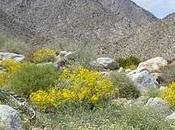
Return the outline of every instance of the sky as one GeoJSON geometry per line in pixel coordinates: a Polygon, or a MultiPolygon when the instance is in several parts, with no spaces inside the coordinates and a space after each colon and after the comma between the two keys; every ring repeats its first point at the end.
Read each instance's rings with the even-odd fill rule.
{"type": "Polygon", "coordinates": [[[163,18],[169,14],[175,12],[175,0],[131,0],[134,1],[136,3],[140,6],[144,8],[154,14],[155,16],[159,18],[163,18]]]}

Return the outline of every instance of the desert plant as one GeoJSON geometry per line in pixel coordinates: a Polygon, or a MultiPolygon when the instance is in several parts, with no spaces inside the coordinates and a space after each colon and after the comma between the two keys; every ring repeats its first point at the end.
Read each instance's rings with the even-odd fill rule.
{"type": "Polygon", "coordinates": [[[9,85],[10,89],[11,89],[19,94],[26,95],[24,96],[29,96],[29,94],[38,90],[41,90],[46,89],[51,85],[55,85],[56,82],[58,78],[59,74],[55,67],[51,65],[46,65],[40,66],[33,64],[24,64],[22,68],[15,73],[9,82],[9,85]]]}
{"type": "Polygon", "coordinates": [[[9,74],[5,72],[1,72],[0,75],[0,87],[2,87],[8,82],[9,74]]]}
{"type": "Polygon", "coordinates": [[[107,101],[105,102],[100,102],[97,106],[92,109],[89,108],[91,107],[87,104],[82,105],[82,104],[75,102],[66,102],[66,103],[59,106],[55,112],[47,114],[43,113],[44,117],[46,117],[42,124],[48,125],[49,124],[52,129],[58,129],[62,130],[67,129],[81,129],[79,130],[86,129],[95,130],[99,129],[110,130],[172,130],[168,124],[165,120],[166,114],[160,111],[154,110],[156,109],[146,107],[144,106],[126,106],[120,105],[117,103],[112,103],[111,101],[107,101]]]}
{"type": "MultiPolygon", "coordinates": [[[[53,87],[50,89],[45,91],[41,90],[34,92],[30,95],[30,100],[37,105],[42,108],[46,108],[48,106],[52,106],[56,107],[62,103],[67,102],[88,102],[94,105],[96,104],[103,99],[105,99],[113,96],[114,91],[113,85],[110,79],[110,78],[102,76],[102,74],[98,72],[90,70],[83,68],[77,68],[79,69],[72,70],[68,69],[64,69],[64,70],[60,76],[59,81],[59,86],[61,87],[53,87]]],[[[118,92],[116,87],[116,93],[118,92]]]]}
{"type": "Polygon", "coordinates": [[[165,130],[163,129],[171,130],[171,128],[165,120],[166,114],[162,111],[157,110],[153,108],[145,106],[137,106],[133,105],[135,106],[128,106],[123,109],[120,111],[121,117],[119,118],[122,125],[124,123],[128,125],[126,126],[130,126],[135,130],[165,130]]]}
{"type": "Polygon", "coordinates": [[[7,60],[2,61],[0,65],[4,68],[5,68],[7,72],[11,73],[15,73],[18,69],[20,69],[22,64],[15,61],[16,60],[11,59],[7,59],[7,60]]]}
{"type": "Polygon", "coordinates": [[[161,97],[161,90],[158,88],[153,88],[151,89],[146,92],[146,96],[151,97],[149,98],[153,97],[151,98],[160,97],[161,97]]]}
{"type": "Polygon", "coordinates": [[[44,48],[40,49],[33,53],[33,56],[32,61],[37,63],[51,60],[52,59],[56,56],[56,51],[53,50],[48,48],[44,48]]]}
{"type": "Polygon", "coordinates": [[[117,59],[118,62],[120,66],[124,68],[135,69],[139,64],[141,62],[140,59],[136,58],[138,57],[132,56],[130,56],[126,58],[121,58],[117,59]]]}
{"type": "Polygon", "coordinates": [[[18,38],[13,36],[10,34],[6,32],[1,30],[0,35],[0,50],[2,51],[6,51],[18,53],[25,54],[30,51],[31,48],[30,44],[26,44],[25,42],[18,38]]]}
{"type": "Polygon", "coordinates": [[[118,96],[121,98],[136,98],[140,96],[140,93],[136,86],[134,84],[125,74],[117,72],[112,72],[110,75],[111,78],[114,85],[115,87],[116,85],[119,91],[119,95],[115,95],[118,96]]]}
{"type": "Polygon", "coordinates": [[[162,89],[161,96],[164,100],[165,100],[173,107],[175,107],[175,82],[174,82],[170,84],[163,90],[162,89]]]}

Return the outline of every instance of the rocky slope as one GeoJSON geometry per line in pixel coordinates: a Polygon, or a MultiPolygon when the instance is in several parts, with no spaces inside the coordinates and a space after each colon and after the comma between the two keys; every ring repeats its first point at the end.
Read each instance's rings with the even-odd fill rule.
{"type": "Polygon", "coordinates": [[[0,0],[0,28],[3,24],[7,31],[19,36],[35,45],[55,44],[65,44],[74,45],[78,43],[91,45],[100,54],[108,55],[113,56],[120,56],[135,55],[143,59],[146,59],[157,56],[161,56],[173,59],[174,55],[175,35],[174,36],[175,28],[174,24],[175,18],[175,14],[172,14],[161,20],[160,20],[155,17],[150,13],[142,8],[138,6],[133,2],[129,0],[54,0],[50,1],[36,0],[0,0]]]}
{"type": "Polygon", "coordinates": [[[0,0],[1,21],[4,21],[4,24],[14,32],[20,34],[28,39],[36,39],[32,42],[39,44],[50,42],[56,39],[66,39],[66,42],[70,40],[72,43],[76,41],[80,41],[86,43],[96,43],[96,45],[103,46],[98,44],[106,44],[111,43],[132,34],[137,26],[140,26],[157,20],[157,18],[147,11],[141,8],[134,3],[129,0],[54,0],[50,1],[36,0],[0,0]]]}
{"type": "Polygon", "coordinates": [[[175,57],[175,14],[172,14],[168,16],[160,21],[153,24],[147,26],[143,28],[143,27],[138,29],[135,35],[131,35],[131,36],[120,41],[117,46],[118,46],[122,47],[119,49],[123,48],[121,53],[127,55],[133,54],[144,58],[150,58],[154,56],[162,56],[169,59],[174,59],[175,57]]]}

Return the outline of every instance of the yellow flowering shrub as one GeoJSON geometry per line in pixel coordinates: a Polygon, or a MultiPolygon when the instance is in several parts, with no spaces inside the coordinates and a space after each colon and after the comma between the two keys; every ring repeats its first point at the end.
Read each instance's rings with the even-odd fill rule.
{"type": "Polygon", "coordinates": [[[59,79],[60,84],[58,84],[62,87],[56,87],[52,88],[47,91],[41,90],[34,92],[30,95],[30,100],[37,105],[41,107],[48,105],[56,106],[63,102],[78,101],[85,101],[94,104],[98,103],[101,99],[113,96],[114,92],[114,89],[113,84],[110,79],[111,78],[105,77],[100,73],[99,72],[86,69],[82,68],[79,68],[74,70],[68,69],[64,69],[59,79]]]}
{"type": "Polygon", "coordinates": [[[33,53],[32,60],[34,62],[42,62],[50,59],[56,56],[56,51],[55,51],[51,49],[45,48],[41,48],[43,49],[40,49],[33,53]]]}
{"type": "Polygon", "coordinates": [[[3,87],[5,85],[8,80],[8,73],[4,72],[0,73],[0,87],[3,87]]]}
{"type": "Polygon", "coordinates": [[[15,73],[17,70],[21,68],[21,63],[19,63],[12,59],[8,59],[0,62],[0,66],[4,68],[6,71],[5,72],[1,72],[0,75],[0,87],[3,87],[8,81],[11,75],[15,73]]]}
{"type": "Polygon", "coordinates": [[[21,63],[19,63],[12,59],[8,59],[6,60],[5,60],[1,62],[1,66],[7,70],[7,72],[12,73],[16,72],[17,70],[21,68],[21,63]]]}
{"type": "Polygon", "coordinates": [[[94,104],[98,102],[101,98],[110,95],[114,90],[114,89],[112,81],[108,77],[104,77],[100,72],[90,70],[80,67],[80,68],[73,70],[68,69],[64,69],[63,73],[61,75],[59,80],[69,88],[77,94],[77,99],[80,100],[87,100],[94,104]]]}
{"type": "Polygon", "coordinates": [[[165,88],[167,89],[164,89],[161,93],[161,97],[168,102],[171,106],[175,107],[175,82],[174,82],[170,84],[165,88]]]}

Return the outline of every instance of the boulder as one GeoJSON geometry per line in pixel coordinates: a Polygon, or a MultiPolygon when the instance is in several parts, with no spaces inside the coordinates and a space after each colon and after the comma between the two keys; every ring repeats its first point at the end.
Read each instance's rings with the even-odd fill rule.
{"type": "Polygon", "coordinates": [[[119,69],[119,65],[114,59],[107,57],[102,57],[100,58],[99,58],[94,61],[90,62],[90,65],[94,68],[100,70],[106,70],[104,69],[110,70],[114,70],[119,69]]]}
{"type": "Polygon", "coordinates": [[[162,110],[167,112],[171,112],[171,110],[169,104],[167,102],[160,98],[156,97],[157,98],[150,98],[146,104],[146,106],[150,106],[159,110],[162,110]]]}
{"type": "Polygon", "coordinates": [[[159,83],[158,83],[156,78],[147,70],[146,69],[144,70],[135,70],[128,73],[127,75],[134,83],[140,91],[141,92],[145,92],[153,88],[157,88],[159,87],[159,83]]]}
{"type": "Polygon", "coordinates": [[[161,67],[164,67],[168,65],[168,61],[162,57],[157,57],[150,59],[144,62],[142,62],[138,65],[137,69],[141,70],[142,69],[146,69],[150,71],[152,73],[156,72],[160,72],[161,67]]]}
{"type": "Polygon", "coordinates": [[[24,56],[20,54],[12,53],[4,52],[0,52],[0,60],[12,59],[18,62],[20,62],[25,59],[25,56],[24,56]]]}
{"type": "Polygon", "coordinates": [[[1,124],[3,121],[4,126],[7,128],[12,130],[16,129],[20,130],[18,129],[22,129],[22,122],[20,116],[20,114],[14,109],[9,106],[5,105],[0,105],[0,120],[1,124]]]}

